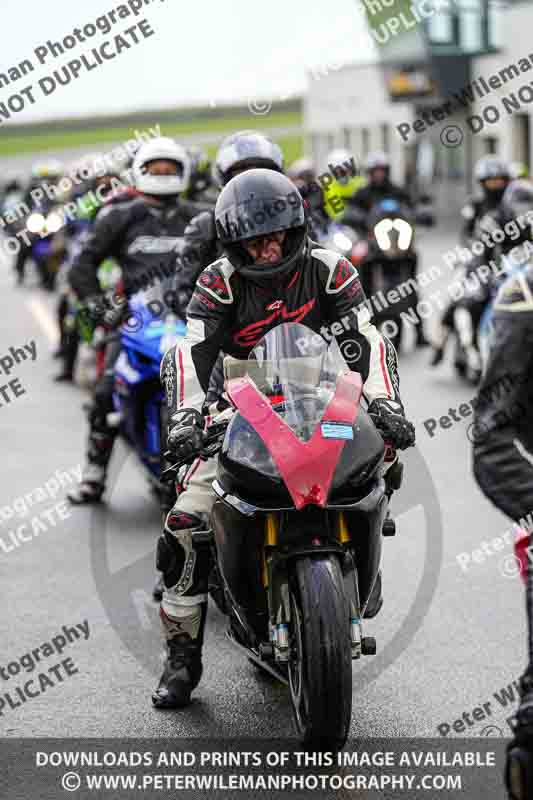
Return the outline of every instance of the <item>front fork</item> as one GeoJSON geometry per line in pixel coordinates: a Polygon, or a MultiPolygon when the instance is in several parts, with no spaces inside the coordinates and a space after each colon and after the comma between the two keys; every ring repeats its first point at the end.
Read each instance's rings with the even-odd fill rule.
{"type": "MultiPolygon", "coordinates": [[[[287,663],[290,659],[290,634],[291,612],[290,606],[288,560],[281,557],[279,552],[280,538],[280,513],[268,513],[265,519],[262,574],[264,587],[267,592],[269,615],[270,652],[277,663],[287,663]]],[[[317,541],[300,551],[301,555],[312,555],[321,552],[338,554],[340,559],[345,591],[350,611],[350,628],[352,659],[358,659],[364,653],[361,614],[356,565],[349,547],[351,539],[345,517],[342,511],[337,514],[335,526],[335,538],[337,547],[323,546],[317,541]]]]}

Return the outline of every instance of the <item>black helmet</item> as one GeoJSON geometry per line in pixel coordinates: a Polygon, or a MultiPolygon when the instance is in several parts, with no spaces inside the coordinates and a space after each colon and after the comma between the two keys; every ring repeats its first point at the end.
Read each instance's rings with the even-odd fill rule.
{"type": "Polygon", "coordinates": [[[220,194],[215,207],[215,219],[218,236],[234,268],[244,276],[257,282],[269,281],[288,274],[296,267],[304,253],[307,245],[307,226],[302,197],[288,177],[269,169],[256,168],[248,170],[231,179],[220,194]],[[263,236],[286,230],[287,235],[283,244],[283,257],[280,263],[273,265],[256,265],[242,244],[244,240],[263,236]]]}
{"type": "Polygon", "coordinates": [[[231,172],[237,169],[244,169],[261,167],[282,172],[284,167],[283,153],[278,145],[262,133],[252,130],[244,130],[231,135],[222,142],[217,153],[214,169],[214,176],[220,186],[224,186],[231,178],[231,172]]]}

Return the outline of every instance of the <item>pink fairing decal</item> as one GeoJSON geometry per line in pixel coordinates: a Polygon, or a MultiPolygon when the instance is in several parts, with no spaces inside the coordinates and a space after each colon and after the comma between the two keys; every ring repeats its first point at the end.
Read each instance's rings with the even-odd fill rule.
{"type": "MultiPolygon", "coordinates": [[[[266,397],[260,392],[249,377],[230,380],[226,390],[232,402],[258,434],[268,449],[298,510],[309,504],[314,504],[322,507],[326,505],[333,476],[344,446],[345,440],[323,438],[320,423],[308,442],[302,442],[285,422],[272,408],[266,397]]],[[[323,415],[322,422],[342,422],[354,425],[357,416],[362,388],[362,379],[357,373],[351,372],[339,376],[334,394],[323,415]]]]}

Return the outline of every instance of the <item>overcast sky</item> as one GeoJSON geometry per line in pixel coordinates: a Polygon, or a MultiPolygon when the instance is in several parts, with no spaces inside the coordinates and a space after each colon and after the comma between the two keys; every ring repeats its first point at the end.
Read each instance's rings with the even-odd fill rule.
{"type": "Polygon", "coordinates": [[[120,5],[116,0],[93,0],[86,4],[64,0],[48,0],[45,4],[33,0],[2,0],[2,42],[0,74],[29,57],[37,68],[34,72],[0,90],[0,103],[29,84],[37,84],[37,80],[145,17],[155,31],[154,35],[90,72],[83,71],[78,79],[46,98],[38,88],[35,93],[36,103],[13,115],[13,122],[23,123],[47,117],[224,102],[269,97],[273,99],[304,91],[308,80],[307,70],[318,67],[373,60],[375,50],[358,7],[359,0],[337,0],[333,3],[316,0],[228,0],[151,0],[138,17],[119,20],[108,35],[99,34],[56,59],[50,58],[45,65],[39,65],[33,50],[50,39],[56,41],[120,5]]]}

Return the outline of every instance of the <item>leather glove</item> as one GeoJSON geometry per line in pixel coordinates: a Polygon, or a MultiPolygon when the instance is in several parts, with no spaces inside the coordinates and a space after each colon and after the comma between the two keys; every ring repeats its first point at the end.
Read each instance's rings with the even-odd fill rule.
{"type": "Polygon", "coordinates": [[[368,412],[374,423],[386,441],[390,442],[395,449],[403,450],[415,445],[415,429],[412,423],[405,418],[401,404],[397,402],[385,399],[379,398],[371,402],[368,408],[368,412]]]}
{"type": "Polygon", "coordinates": [[[96,295],[89,297],[83,301],[80,313],[87,317],[93,322],[97,324],[101,324],[106,310],[106,306],[105,301],[102,295],[96,295]]]}
{"type": "Polygon", "coordinates": [[[185,460],[199,452],[205,444],[205,435],[203,430],[198,425],[194,424],[180,425],[178,424],[169,431],[167,442],[168,449],[180,460],[185,460]]]}
{"type": "Polygon", "coordinates": [[[113,305],[102,295],[97,295],[87,298],[84,304],[84,311],[95,324],[102,324],[109,328],[115,328],[120,324],[127,313],[127,304],[124,297],[124,302],[113,305]]]}

